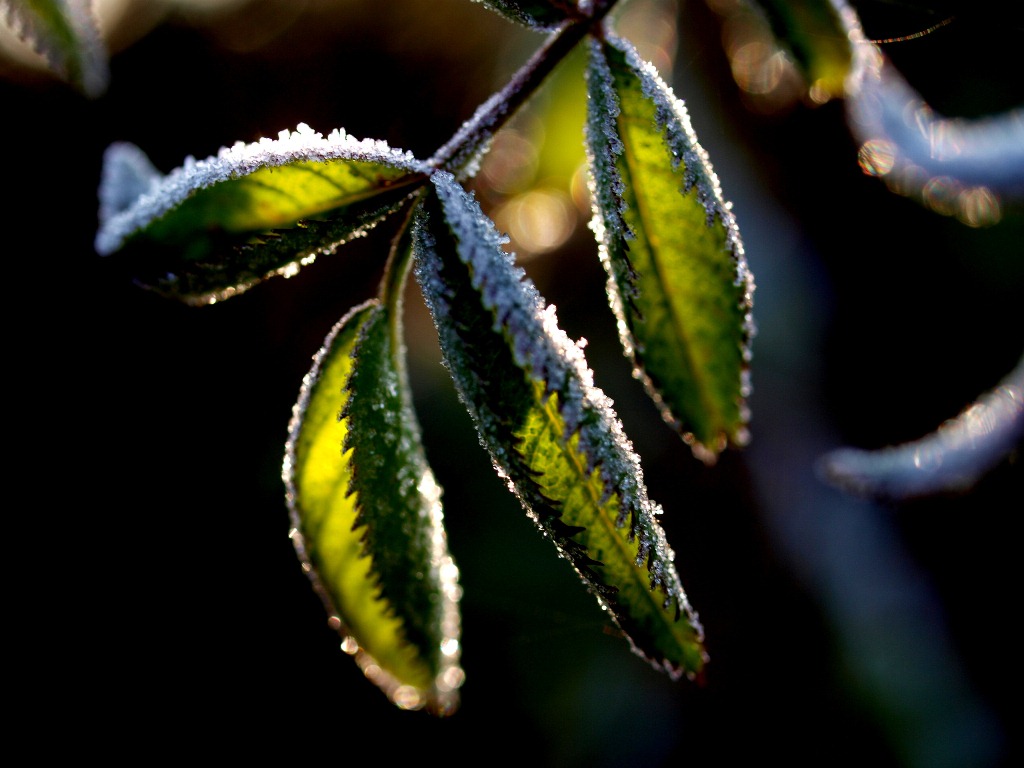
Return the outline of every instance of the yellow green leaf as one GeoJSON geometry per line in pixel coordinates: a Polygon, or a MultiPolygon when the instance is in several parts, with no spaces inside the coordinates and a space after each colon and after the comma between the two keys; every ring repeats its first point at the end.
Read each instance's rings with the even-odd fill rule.
{"type": "Polygon", "coordinates": [[[609,280],[608,291],[625,351],[634,362],[634,371],[667,420],[703,460],[711,462],[728,443],[742,445],[747,441],[747,408],[753,281],[746,264],[738,228],[703,148],[698,144],[685,108],[650,65],[640,60],[630,42],[610,37],[592,41],[588,73],[589,111],[587,133],[594,215],[592,223],[609,280]]]}
{"type": "Polygon", "coordinates": [[[449,714],[457,708],[461,680],[458,570],[447,551],[439,489],[426,463],[403,369],[393,344],[396,328],[391,306],[372,301],[354,309],[333,328],[304,382],[292,421],[283,474],[294,527],[291,535],[302,561],[343,640],[342,646],[395,704],[404,709],[425,708],[436,714],[449,714]]]}
{"type": "Polygon", "coordinates": [[[276,140],[264,139],[248,145],[240,142],[203,161],[188,158],[182,166],[163,177],[136,146],[122,142],[107,149],[100,190],[100,227],[95,240],[96,251],[105,256],[119,251],[137,267],[141,283],[192,304],[209,303],[237,294],[271,274],[288,274],[365,231],[396,209],[426,180],[426,165],[380,141],[357,140],[337,129],[326,137],[301,124],[295,132],[283,131],[276,140]]]}

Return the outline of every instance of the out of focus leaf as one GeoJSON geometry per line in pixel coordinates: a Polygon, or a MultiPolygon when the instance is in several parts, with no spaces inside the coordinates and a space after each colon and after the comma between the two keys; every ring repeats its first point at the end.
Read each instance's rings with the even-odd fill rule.
{"type": "Polygon", "coordinates": [[[938,212],[954,216],[973,227],[994,224],[1000,220],[1004,200],[1024,200],[1024,107],[994,115],[973,119],[943,116],[936,113],[914,89],[875,43],[866,40],[856,13],[841,0],[831,0],[842,11],[840,16],[854,47],[853,67],[847,82],[847,110],[849,127],[860,145],[859,162],[865,173],[881,177],[891,190],[917,199],[938,212]]]}
{"type": "Polygon", "coordinates": [[[47,61],[51,69],[60,77],[73,85],[89,97],[97,97],[106,90],[109,77],[107,54],[95,23],[91,0],[0,0],[0,8],[6,21],[20,37],[32,45],[47,61]]]}
{"type": "Polygon", "coordinates": [[[837,449],[825,455],[819,462],[819,471],[824,479],[842,489],[860,495],[882,498],[899,499],[967,489],[1019,445],[1024,436],[1024,358],[1015,369],[995,388],[954,418],[944,423],[934,432],[915,441],[872,451],[852,448],[837,449]]]}
{"type": "Polygon", "coordinates": [[[851,45],[831,0],[804,0],[797,2],[782,0],[755,0],[755,4],[763,10],[773,33],[780,44],[790,52],[808,84],[813,98],[819,102],[844,96],[845,80],[851,68],[851,45]]]}
{"type": "Polygon", "coordinates": [[[673,554],[656,519],[660,508],[648,499],[639,463],[606,396],[594,385],[580,346],[572,343],[558,327],[554,313],[501,247],[502,240],[476,203],[447,173],[439,172],[432,177],[437,192],[416,209],[414,240],[416,273],[438,330],[444,359],[497,470],[533,520],[567,560],[628,639],[634,651],[673,677],[697,675],[706,663],[701,626],[690,607],[675,570],[673,554]]]}
{"type": "Polygon", "coordinates": [[[567,19],[579,13],[574,0],[475,0],[513,21],[538,30],[553,30],[567,19]]]}
{"type": "Polygon", "coordinates": [[[191,303],[207,303],[235,295],[267,276],[290,273],[369,228],[398,207],[426,178],[423,163],[378,141],[359,141],[337,130],[325,138],[302,124],[295,132],[282,132],[277,140],[264,139],[252,144],[239,143],[203,161],[187,159],[184,165],[165,177],[156,172],[139,149],[129,144],[116,144],[107,149],[100,191],[100,228],[96,238],[96,250],[103,255],[122,250],[133,260],[140,283],[191,303]]]}
{"type": "Polygon", "coordinates": [[[460,633],[458,571],[448,553],[442,518],[440,491],[425,460],[401,356],[398,307],[373,301],[352,310],[331,332],[304,381],[292,420],[283,473],[294,528],[291,538],[336,627],[344,637],[343,648],[354,655],[361,668],[401,709],[425,708],[439,715],[455,711],[463,672],[458,665],[460,633]]]}
{"type": "Polygon", "coordinates": [[[624,348],[666,421],[678,430],[699,457],[710,462],[729,442],[742,445],[746,440],[749,353],[753,283],[746,264],[738,228],[703,148],[698,143],[684,107],[650,65],[640,60],[630,42],[610,37],[592,42],[588,81],[590,99],[587,132],[594,216],[592,224],[609,277],[608,290],[624,348]]]}

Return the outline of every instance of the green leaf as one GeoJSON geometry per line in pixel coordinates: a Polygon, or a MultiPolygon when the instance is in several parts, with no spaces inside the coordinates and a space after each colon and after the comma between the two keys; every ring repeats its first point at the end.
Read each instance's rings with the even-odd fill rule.
{"type": "Polygon", "coordinates": [[[305,380],[292,419],[283,472],[293,524],[292,540],[336,627],[344,638],[342,646],[398,707],[447,715],[456,710],[463,671],[458,665],[460,628],[458,570],[447,552],[439,489],[427,465],[404,369],[398,319],[400,306],[371,301],[352,310],[332,330],[305,380]]]}
{"type": "Polygon", "coordinates": [[[729,442],[742,446],[747,440],[747,407],[753,283],[746,264],[737,225],[704,150],[697,142],[685,108],[650,65],[641,61],[629,42],[612,38],[592,41],[588,72],[589,106],[587,134],[594,216],[592,224],[608,276],[609,299],[617,317],[622,344],[633,361],[635,372],[666,418],[700,458],[710,463],[729,442]]]}
{"type": "Polygon", "coordinates": [[[120,250],[132,261],[141,284],[193,304],[209,303],[238,294],[259,281],[274,274],[292,275],[302,265],[360,234],[397,209],[425,180],[427,167],[408,154],[390,148],[382,142],[358,140],[334,130],[326,139],[303,124],[294,132],[282,132],[276,140],[264,139],[252,144],[238,143],[203,161],[187,160],[183,166],[162,177],[139,149],[129,144],[113,144],[106,153],[100,192],[100,228],[96,238],[96,251],[105,255],[120,250]]]}
{"type": "Polygon", "coordinates": [[[97,97],[106,90],[109,77],[107,54],[95,23],[90,0],[4,0],[0,4],[5,20],[17,34],[45,58],[52,71],[90,97],[97,97]]]}
{"type": "Polygon", "coordinates": [[[608,398],[594,385],[580,345],[572,343],[558,327],[554,313],[501,247],[503,242],[474,199],[446,172],[432,176],[436,192],[415,209],[414,246],[417,276],[438,330],[445,362],[497,470],[545,536],[549,537],[626,637],[634,651],[674,678],[699,674],[705,662],[702,629],[680,583],[664,533],[655,519],[660,507],[649,500],[640,467],[608,398]]]}
{"type": "Polygon", "coordinates": [[[580,15],[576,3],[571,0],[475,0],[511,20],[534,29],[550,31],[554,29],[569,18],[580,15]]]}

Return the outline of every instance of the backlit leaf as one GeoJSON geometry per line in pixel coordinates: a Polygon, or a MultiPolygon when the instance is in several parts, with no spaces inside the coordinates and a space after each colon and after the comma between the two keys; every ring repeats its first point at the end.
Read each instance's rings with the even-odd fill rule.
{"type": "Polygon", "coordinates": [[[337,130],[325,138],[302,124],[298,130],[250,144],[238,143],[203,161],[188,158],[183,166],[162,177],[138,148],[127,144],[114,144],[106,153],[100,192],[100,227],[94,246],[103,256],[122,249],[131,260],[142,284],[191,303],[210,303],[239,293],[267,276],[292,273],[321,254],[360,234],[398,207],[425,179],[425,166],[407,153],[396,151],[382,142],[357,140],[337,130]]]}
{"type": "Polygon", "coordinates": [[[458,664],[460,635],[458,571],[448,553],[439,490],[425,459],[404,370],[396,306],[373,301],[352,310],[331,332],[304,381],[292,420],[283,473],[293,524],[292,538],[298,553],[343,640],[342,647],[354,657],[367,676],[399,707],[449,714],[457,708],[462,671],[458,664]]]}
{"type": "Polygon", "coordinates": [[[608,292],[624,348],[635,364],[635,375],[642,380],[666,419],[705,461],[712,461],[729,442],[741,445],[747,441],[746,425],[753,283],[745,259],[737,225],[703,148],[699,145],[684,107],[650,65],[640,60],[629,42],[612,38],[592,41],[588,83],[590,97],[587,133],[594,215],[591,225],[599,242],[601,258],[609,275],[608,292]]]}
{"type": "Polygon", "coordinates": [[[109,77],[107,54],[95,23],[90,0],[0,0],[0,9],[6,22],[46,60],[53,72],[82,91],[86,96],[97,97],[105,91],[109,77]]]}
{"type": "Polygon", "coordinates": [[[414,236],[416,272],[438,330],[445,361],[497,470],[545,536],[551,539],[639,655],[674,678],[699,674],[705,662],[702,629],[686,598],[674,565],[674,556],[655,517],[661,509],[648,498],[639,462],[606,395],[595,387],[581,348],[558,328],[553,307],[546,307],[536,289],[501,248],[502,239],[471,196],[448,173],[438,172],[432,178],[437,192],[416,209],[414,236]]]}

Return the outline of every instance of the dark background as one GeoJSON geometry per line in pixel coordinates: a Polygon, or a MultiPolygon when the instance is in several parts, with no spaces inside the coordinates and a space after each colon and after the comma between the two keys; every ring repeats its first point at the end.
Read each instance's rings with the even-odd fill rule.
{"type": "MultiPolygon", "coordinates": [[[[4,64],[0,87],[7,188],[5,231],[12,468],[7,534],[12,604],[19,717],[62,734],[38,747],[100,753],[241,756],[283,746],[290,757],[476,763],[501,759],[559,766],[718,764],[748,755],[796,765],[1008,766],[1020,758],[1020,722],[1010,703],[1019,687],[1015,624],[1019,578],[1015,528],[1023,491],[1020,457],[1012,455],[969,492],[886,506],[851,499],[819,483],[812,469],[817,455],[839,445],[877,447],[925,435],[1007,374],[1024,350],[1022,220],[1018,209],[992,228],[971,229],[899,196],[860,172],[841,103],[753,111],[733,83],[720,41],[720,16],[693,0],[679,6],[677,62],[671,78],[736,210],[756,283],[751,446],[705,468],[660,422],[619,354],[594,244],[583,225],[564,247],[529,263],[530,271],[571,337],[586,336],[597,383],[610,394],[640,456],[690,598],[705,624],[711,660],[705,683],[671,682],[636,658],[495,476],[441,366],[428,318],[411,289],[407,321],[413,381],[428,455],[443,488],[451,552],[462,570],[464,684],[460,712],[445,721],[394,709],[341,651],[291,549],[279,467],[292,403],[322,337],[349,307],[374,294],[391,230],[386,225],[288,279],[275,279],[223,304],[199,309],[176,305],[131,285],[131,265],[95,255],[96,193],[103,149],[114,140],[134,141],[163,169],[305,122],[325,134],[336,126],[428,157],[542,40],[469,2],[250,3],[222,16],[179,13],[114,40],[109,91],[92,102],[50,79],[4,64]]],[[[970,12],[962,6],[959,21],[896,52],[916,87],[948,111],[985,112],[1024,102],[1013,64],[1023,33],[1013,19],[970,12]]],[[[863,6],[878,38],[929,26],[935,16],[889,2],[863,6]]]]}

